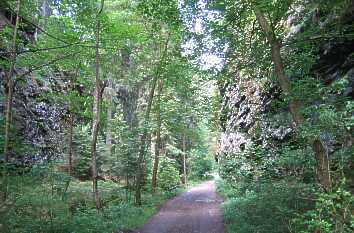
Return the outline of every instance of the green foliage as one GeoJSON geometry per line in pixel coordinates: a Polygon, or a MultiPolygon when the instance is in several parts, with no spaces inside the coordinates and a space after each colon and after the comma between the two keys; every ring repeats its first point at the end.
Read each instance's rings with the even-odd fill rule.
{"type": "Polygon", "coordinates": [[[313,209],[308,211],[301,216],[295,219],[295,222],[304,225],[306,230],[300,232],[302,233],[309,233],[315,231],[319,231],[325,233],[348,233],[353,231],[354,221],[353,215],[354,207],[354,198],[353,194],[349,191],[345,190],[345,186],[342,184],[331,192],[327,193],[317,193],[316,207],[313,209]]]}
{"type": "Polygon", "coordinates": [[[263,178],[268,176],[270,171],[274,169],[272,166],[274,162],[274,160],[269,153],[260,146],[255,144],[251,144],[246,147],[244,151],[237,153],[238,154],[229,155],[227,159],[223,159],[220,169],[220,173],[221,177],[227,180],[232,183],[242,181],[246,181],[246,182],[263,178]]]}
{"type": "Polygon", "coordinates": [[[300,198],[300,194],[304,188],[300,183],[293,183],[290,185],[285,182],[261,182],[245,186],[241,185],[237,185],[233,187],[222,181],[218,181],[218,191],[223,194],[225,194],[226,200],[223,206],[224,215],[227,226],[227,231],[231,233],[247,233],[251,232],[274,233],[296,232],[300,232],[301,226],[294,224],[292,219],[296,217],[299,212],[302,212],[312,207],[311,203],[300,198]]]}
{"type": "Polygon", "coordinates": [[[86,127],[81,127],[77,129],[75,129],[74,140],[76,152],[75,154],[77,158],[75,160],[78,162],[75,162],[73,168],[73,172],[76,177],[86,178],[86,180],[89,176],[90,172],[91,161],[90,146],[90,138],[89,129],[86,125],[86,127]]]}
{"type": "Polygon", "coordinates": [[[73,220],[73,228],[69,229],[72,231],[79,232],[108,232],[113,232],[119,230],[117,229],[124,230],[133,229],[142,225],[142,223],[146,222],[151,215],[153,214],[154,210],[153,208],[146,208],[144,209],[136,207],[130,204],[124,204],[126,205],[114,206],[106,208],[103,212],[99,213],[93,209],[88,211],[84,211],[75,216],[73,220]]]}
{"type": "Polygon", "coordinates": [[[212,176],[214,162],[214,158],[210,155],[209,155],[207,151],[199,150],[192,150],[190,153],[190,167],[191,173],[190,175],[191,179],[196,180],[203,180],[210,179],[212,176]]]}
{"type": "MultiPolygon", "coordinates": [[[[352,211],[353,197],[346,183],[328,193],[318,193],[308,187],[315,183],[315,165],[308,141],[319,138],[332,143],[335,148],[330,158],[334,186],[344,177],[351,177],[353,146],[346,146],[344,142],[352,142],[354,103],[343,95],[349,84],[349,77],[342,76],[326,86],[312,73],[321,48],[328,40],[312,41],[312,38],[326,38],[330,35],[345,33],[348,28],[332,24],[349,5],[349,0],[328,1],[272,0],[247,1],[241,0],[214,0],[207,3],[219,11],[198,12],[199,5],[207,2],[192,0],[181,1],[141,0],[137,1],[119,0],[106,0],[101,13],[97,14],[100,1],[92,0],[85,1],[75,0],[49,1],[54,13],[49,16],[41,15],[41,1],[22,0],[21,17],[20,30],[17,42],[16,73],[16,84],[27,84],[20,74],[24,72],[39,91],[33,99],[59,105],[75,116],[74,143],[74,176],[83,180],[90,180],[91,156],[92,85],[94,76],[96,27],[100,21],[99,62],[103,81],[111,80],[112,86],[103,96],[112,96],[111,100],[103,101],[102,119],[108,118],[105,112],[111,106],[115,116],[111,122],[100,121],[99,139],[97,145],[99,173],[114,181],[99,182],[99,189],[104,209],[97,213],[91,199],[91,183],[79,182],[57,170],[62,164],[39,165],[44,161],[33,161],[34,168],[19,169],[12,165],[1,169],[1,188],[8,193],[7,200],[0,205],[0,231],[23,232],[113,232],[119,229],[132,229],[146,221],[158,204],[180,184],[183,158],[186,154],[188,171],[193,179],[206,179],[213,169],[213,159],[207,151],[212,136],[207,127],[211,125],[215,131],[221,99],[210,87],[215,84],[210,75],[198,71],[182,53],[184,39],[192,42],[191,47],[201,44],[204,50],[222,52],[227,58],[220,80],[234,82],[235,74],[255,79],[268,93],[274,90],[275,80],[269,44],[256,20],[255,10],[263,11],[270,23],[275,36],[281,41],[286,73],[291,81],[293,96],[281,93],[273,103],[272,113],[285,109],[291,96],[300,102],[307,121],[297,129],[293,138],[286,144],[263,144],[267,136],[248,146],[243,151],[222,158],[220,170],[225,183],[219,183],[219,190],[227,199],[224,206],[225,218],[230,225],[230,232],[283,232],[308,232],[320,230],[324,233],[335,232],[350,232],[353,227],[352,211]],[[146,131],[149,136],[156,129],[157,114],[161,115],[163,142],[166,150],[160,163],[158,174],[158,186],[165,194],[143,193],[143,207],[132,206],[130,197],[136,176],[141,133],[146,131]],[[163,84],[160,102],[153,101],[152,114],[144,119],[145,99],[154,78],[163,84]],[[290,40],[287,36],[290,29],[286,26],[289,16],[293,16],[304,31],[290,40]],[[185,33],[197,19],[203,26],[204,33],[185,33]],[[311,28],[313,12],[318,7],[322,26],[311,28]],[[112,137],[112,151],[108,151],[103,138],[110,133],[112,137]],[[36,39],[28,39],[26,34],[36,30],[36,39]],[[202,36],[217,38],[214,45],[202,36]],[[38,23],[40,27],[34,28],[27,20],[38,23]],[[205,117],[214,111],[214,117],[205,117]]],[[[6,73],[9,68],[8,52],[11,46],[13,27],[0,28],[1,73],[6,73]]],[[[19,131],[12,126],[10,142],[11,156],[23,156],[36,153],[24,145],[19,131]]],[[[143,163],[146,174],[152,170],[148,148],[143,163]]],[[[8,2],[13,10],[16,1],[1,1],[1,8],[8,2]]],[[[3,146],[4,136],[0,133],[0,146],[3,146]]],[[[0,117],[1,133],[5,121],[0,117]]],[[[25,107],[32,97],[26,96],[25,107]]],[[[14,122],[18,115],[14,108],[14,122]]]]}
{"type": "MultiPolygon", "coordinates": [[[[18,158],[22,158],[23,157],[27,154],[34,153],[36,152],[35,148],[24,140],[23,136],[20,134],[14,125],[10,125],[10,133],[11,137],[9,143],[9,145],[11,149],[12,157],[18,158]]],[[[0,117],[0,149],[1,153],[3,148],[4,148],[5,138],[4,131],[5,133],[5,119],[4,114],[1,114],[0,117]]],[[[1,164],[0,167],[0,174],[3,170],[3,165],[5,164],[1,164]]],[[[0,156],[0,162],[3,157],[3,153],[0,156]]],[[[0,102],[2,98],[0,96],[0,102]]],[[[11,166],[15,164],[13,164],[8,165],[11,166]]]]}
{"type": "Polygon", "coordinates": [[[179,27],[181,24],[180,13],[177,7],[178,3],[179,2],[175,0],[167,1],[143,0],[140,0],[138,6],[138,8],[144,17],[146,17],[151,22],[155,24],[154,26],[155,26],[158,30],[161,26],[160,22],[163,22],[168,25],[175,27],[179,27]]]}
{"type": "Polygon", "coordinates": [[[107,157],[105,160],[105,164],[109,164],[107,169],[109,173],[119,177],[124,177],[133,178],[135,173],[137,164],[138,144],[139,143],[138,136],[139,132],[138,130],[130,129],[127,124],[123,119],[123,117],[121,114],[117,113],[114,118],[109,127],[112,127],[113,136],[114,140],[120,142],[120,143],[113,145],[113,149],[112,157],[107,157]]]}
{"type": "Polygon", "coordinates": [[[352,24],[345,21],[352,16],[353,2],[345,0],[331,1],[299,1],[295,0],[283,1],[241,1],[215,0],[208,3],[223,13],[222,23],[213,25],[215,34],[220,38],[227,37],[229,48],[222,80],[235,84],[235,76],[250,77],[271,85],[266,85],[265,93],[273,94],[276,83],[270,50],[270,44],[255,17],[256,10],[261,10],[270,24],[272,32],[282,45],[281,54],[286,74],[291,84],[292,96],[286,93],[274,93],[271,110],[266,117],[272,121],[274,114],[286,116],[290,97],[300,102],[301,111],[305,117],[305,123],[297,127],[291,139],[286,139],[286,143],[268,139],[269,130],[257,134],[248,132],[248,137],[262,146],[252,145],[240,153],[223,155],[220,164],[221,175],[228,187],[222,184],[220,190],[229,200],[225,205],[225,217],[231,232],[346,232],[353,231],[352,214],[352,193],[347,191],[353,183],[352,179],[345,185],[338,186],[343,178],[352,176],[353,147],[352,142],[353,129],[352,125],[353,117],[352,101],[344,93],[350,86],[346,68],[335,67],[336,61],[329,56],[329,45],[343,43],[352,37],[352,24]],[[315,157],[311,144],[315,139],[321,139],[328,148],[332,181],[335,188],[332,192],[324,193],[317,190],[316,168],[315,157]],[[333,80],[328,80],[332,74],[338,76],[333,80]],[[302,215],[299,221],[293,221],[302,215]],[[299,29],[295,34],[294,29],[299,29]]]}
{"type": "Polygon", "coordinates": [[[91,182],[81,182],[74,179],[72,181],[69,176],[60,172],[54,171],[52,166],[36,166],[31,172],[24,176],[14,176],[9,178],[11,183],[9,198],[5,205],[2,204],[0,210],[0,228],[1,232],[27,233],[38,232],[66,233],[69,232],[88,233],[103,232],[107,233],[119,230],[130,230],[135,229],[143,225],[155,211],[156,206],[162,203],[167,197],[165,194],[157,193],[153,195],[144,192],[144,202],[142,207],[137,207],[132,204],[124,202],[125,195],[124,191],[120,185],[113,182],[99,182],[101,196],[104,207],[104,211],[98,212],[91,200],[91,182]]]}
{"type": "MultiPolygon", "coordinates": [[[[8,194],[6,205],[0,205],[0,231],[23,232],[114,232],[118,230],[132,229],[144,223],[158,205],[168,196],[174,195],[180,183],[180,166],[182,153],[188,154],[194,148],[204,148],[208,145],[203,138],[205,134],[199,127],[201,121],[209,110],[209,94],[205,94],[202,85],[210,85],[182,54],[181,45],[185,31],[182,23],[178,1],[146,1],[108,0],[104,1],[88,0],[37,1],[21,0],[21,19],[17,44],[16,73],[13,77],[16,83],[13,125],[17,125],[21,119],[17,113],[22,113],[23,108],[15,104],[24,102],[25,113],[31,104],[39,102],[59,106],[62,110],[60,122],[55,122],[60,140],[60,147],[54,159],[45,157],[32,159],[37,155],[17,141],[22,133],[15,129],[11,137],[11,154],[30,155],[27,160],[34,165],[33,169],[27,168],[23,171],[15,167],[13,176],[1,176],[2,187],[8,194]],[[155,77],[164,82],[161,105],[162,130],[166,137],[166,144],[171,144],[175,151],[168,151],[159,167],[158,184],[163,193],[143,193],[143,207],[136,207],[131,204],[131,196],[137,176],[137,157],[140,149],[141,135],[146,125],[142,124],[145,107],[145,98],[150,88],[150,81],[155,77]],[[91,180],[91,152],[94,79],[96,72],[95,68],[96,42],[99,44],[99,58],[102,88],[109,79],[111,85],[103,90],[103,105],[97,145],[97,159],[100,178],[113,180],[97,183],[103,206],[102,212],[97,212],[92,201],[92,184],[82,180],[91,180]],[[73,148],[73,173],[68,176],[67,154],[73,148]],[[110,133],[112,137],[112,150],[105,144],[104,139],[110,133]],[[73,144],[69,145],[71,130],[65,128],[74,123],[73,136],[73,144]],[[113,120],[106,121],[109,106],[114,114],[113,120]],[[96,28],[100,21],[100,41],[96,41],[96,28]],[[30,93],[19,93],[24,86],[31,89],[30,93]],[[182,152],[182,136],[186,138],[186,149],[182,152]],[[104,2],[102,12],[98,15],[99,5],[104,2]]],[[[8,55],[13,31],[12,27],[0,28],[1,73],[6,73],[9,68],[8,55]]],[[[211,169],[211,158],[205,159],[196,152],[192,169],[199,178],[211,169]]],[[[148,147],[144,163],[145,172],[149,173],[151,169],[149,151],[148,147]]],[[[153,131],[156,119],[151,117],[147,123],[149,133],[153,131]]],[[[41,130],[50,131],[46,125],[41,125],[41,130]]],[[[3,146],[3,135],[0,133],[0,146],[3,146]]],[[[157,111],[155,98],[153,104],[153,111],[157,111]]],[[[15,1],[10,1],[13,10],[15,1]]]]}
{"type": "MultiPolygon", "coordinates": [[[[85,125],[75,128],[74,131],[73,145],[74,151],[74,158],[73,175],[81,179],[90,179],[91,175],[91,142],[90,137],[91,139],[90,129],[88,125],[84,126],[85,125]]],[[[98,157],[102,162],[102,158],[104,155],[104,144],[103,140],[99,136],[97,149],[98,157]]],[[[100,161],[99,166],[103,163],[100,161]]]]}
{"type": "Polygon", "coordinates": [[[158,187],[165,191],[168,191],[173,189],[180,184],[180,177],[179,172],[176,167],[176,162],[173,160],[166,157],[160,162],[160,164],[158,174],[158,187]]]}

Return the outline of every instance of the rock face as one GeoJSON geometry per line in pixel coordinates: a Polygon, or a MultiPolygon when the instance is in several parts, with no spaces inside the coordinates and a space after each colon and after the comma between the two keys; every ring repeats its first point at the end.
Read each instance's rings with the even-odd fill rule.
{"type": "Polygon", "coordinates": [[[219,149],[218,153],[233,153],[240,152],[247,144],[251,142],[251,132],[255,130],[257,126],[257,118],[261,112],[264,112],[269,101],[269,98],[261,92],[260,88],[251,79],[247,80],[240,75],[239,74],[234,83],[226,82],[220,89],[222,99],[222,103],[220,115],[220,119],[222,131],[219,142],[219,149]]]}
{"type": "MultiPolygon", "coordinates": [[[[248,77],[239,72],[236,76],[223,83],[219,83],[219,88],[222,101],[220,113],[220,125],[221,130],[219,144],[218,154],[227,156],[242,151],[247,144],[254,143],[266,148],[272,144],[282,142],[291,138],[294,133],[294,129],[290,114],[287,109],[272,109],[272,103],[278,99],[279,92],[276,86],[267,90],[258,82],[256,77],[248,77]]],[[[341,80],[345,83],[345,87],[339,92],[333,94],[333,98],[344,97],[354,99],[354,38],[339,37],[334,40],[323,40],[318,43],[319,49],[316,55],[318,58],[311,70],[314,77],[318,77],[324,85],[328,86],[336,81],[341,80]]],[[[333,20],[337,20],[336,24],[341,24],[346,33],[352,33],[353,29],[353,21],[348,19],[354,18],[354,10],[350,9],[341,17],[337,17],[329,16],[327,21],[323,22],[311,19],[315,17],[310,18],[310,27],[319,27],[330,30],[333,20]]],[[[298,20],[291,18],[286,23],[289,28],[289,35],[285,38],[290,40],[295,36],[304,32],[304,28],[293,24],[298,20]]],[[[283,51],[285,57],[290,51],[283,51]]],[[[319,14],[315,10],[313,14],[319,14]]]]}
{"type": "MultiPolygon", "coordinates": [[[[60,106],[52,103],[46,96],[46,95],[62,89],[63,84],[58,83],[49,77],[42,77],[39,79],[30,75],[26,76],[14,81],[14,89],[12,119],[12,126],[10,143],[12,154],[10,157],[18,162],[32,163],[39,160],[48,160],[55,156],[60,156],[62,151],[64,138],[63,125],[65,118],[66,110],[66,106],[60,106]],[[49,86],[49,82],[54,84],[49,86]]],[[[15,18],[9,10],[8,2],[0,2],[0,31],[9,26],[13,27],[15,18]]],[[[4,80],[7,74],[8,69],[1,65],[0,70],[0,122],[4,123],[5,103],[5,93],[7,88],[4,80]]],[[[31,42],[35,36],[35,29],[31,26],[21,24],[18,32],[18,36],[24,44],[31,42]]],[[[4,47],[7,44],[0,45],[0,61],[6,61],[9,55],[8,48],[4,47]]],[[[24,73],[27,71],[20,67],[16,67],[15,73],[24,73]]],[[[48,0],[41,0],[40,3],[48,10],[48,0]]],[[[42,16],[48,16],[47,14],[42,16]]]]}
{"type": "MultiPolygon", "coordinates": [[[[65,118],[66,110],[65,106],[60,106],[52,104],[50,101],[39,101],[43,96],[51,92],[52,90],[39,82],[35,82],[32,77],[28,77],[16,83],[14,90],[13,107],[13,126],[14,128],[12,137],[13,143],[23,144],[24,151],[19,152],[19,160],[28,162],[32,161],[48,159],[60,155],[58,148],[63,148],[63,146],[57,146],[59,145],[63,145],[64,135],[63,125],[65,118]],[[26,148],[26,145],[31,145],[26,148]]],[[[5,96],[4,84],[3,83],[5,72],[1,72],[0,90],[1,96],[5,96]]],[[[4,116],[4,101],[1,101],[0,106],[1,115],[4,116]]],[[[16,154],[11,157],[14,158],[16,154]]]]}
{"type": "Polygon", "coordinates": [[[282,141],[290,137],[293,132],[289,114],[286,112],[281,112],[271,116],[267,115],[270,111],[272,101],[275,97],[276,93],[272,93],[265,91],[257,81],[250,78],[239,75],[234,83],[226,82],[220,90],[222,101],[220,116],[221,127],[222,131],[220,137],[218,154],[224,154],[235,153],[243,151],[246,146],[251,143],[263,144],[265,147],[270,139],[282,141]]]}

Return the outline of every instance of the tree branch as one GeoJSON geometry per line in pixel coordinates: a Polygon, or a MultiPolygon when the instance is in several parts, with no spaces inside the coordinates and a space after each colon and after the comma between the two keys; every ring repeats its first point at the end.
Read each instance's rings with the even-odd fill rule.
{"type": "Polygon", "coordinates": [[[37,70],[41,70],[40,69],[55,63],[58,61],[63,60],[67,58],[76,55],[73,53],[69,54],[63,56],[60,56],[52,60],[47,63],[43,64],[33,67],[32,66],[29,70],[22,74],[16,77],[16,81],[25,76],[28,75],[33,72],[37,70]]]}

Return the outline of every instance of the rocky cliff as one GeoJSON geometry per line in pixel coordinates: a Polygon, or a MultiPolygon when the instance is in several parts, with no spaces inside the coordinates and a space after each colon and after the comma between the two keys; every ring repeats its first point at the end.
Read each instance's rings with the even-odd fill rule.
{"type": "MultiPolygon", "coordinates": [[[[219,142],[219,155],[224,155],[229,156],[243,150],[247,144],[254,143],[265,147],[291,139],[294,134],[294,129],[290,114],[286,108],[278,108],[275,112],[272,105],[279,100],[280,93],[276,83],[270,88],[264,89],[256,77],[249,77],[244,75],[240,72],[235,71],[233,76],[225,81],[219,83],[219,88],[222,101],[220,113],[220,124],[221,132],[219,142]]],[[[309,41],[307,43],[313,43],[317,49],[313,54],[315,61],[311,69],[311,75],[319,80],[325,86],[329,87],[336,82],[341,81],[343,84],[339,91],[326,96],[326,101],[345,98],[354,99],[354,36],[341,36],[344,35],[353,35],[354,10],[354,3],[353,7],[347,9],[339,15],[329,15],[319,20],[316,15],[321,13],[317,10],[313,10],[306,24],[296,25],[297,20],[293,18],[286,21],[289,33],[286,37],[288,42],[295,40],[298,36],[316,28],[321,28],[323,35],[317,37],[315,42],[309,41]],[[334,33],[333,25],[336,25],[336,30],[334,33]]],[[[285,46],[282,51],[285,58],[298,49],[296,46],[291,49],[285,46]]],[[[319,99],[312,105],[317,105],[322,104],[323,100],[319,99]]],[[[295,77],[298,79],[304,79],[307,77],[295,77]]]]}

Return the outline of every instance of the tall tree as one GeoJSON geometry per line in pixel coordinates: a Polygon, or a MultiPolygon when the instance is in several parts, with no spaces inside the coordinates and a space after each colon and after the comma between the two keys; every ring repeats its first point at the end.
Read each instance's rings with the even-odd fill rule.
{"type": "Polygon", "coordinates": [[[114,115],[113,110],[114,107],[113,102],[113,95],[112,91],[113,87],[113,82],[112,78],[109,78],[107,82],[108,82],[108,86],[107,84],[108,90],[111,92],[107,93],[107,126],[108,124],[106,131],[107,129],[106,136],[106,148],[107,156],[109,156],[109,158],[112,154],[112,144],[113,139],[111,125],[113,118],[114,115]]]}
{"type": "MultiPolygon", "coordinates": [[[[305,119],[301,111],[299,102],[295,99],[291,89],[288,77],[286,76],[284,67],[283,63],[283,59],[281,55],[281,44],[279,39],[277,38],[276,33],[272,28],[261,9],[256,5],[254,3],[253,7],[257,20],[267,38],[269,45],[271,48],[272,60],[274,64],[275,73],[279,83],[282,90],[288,97],[288,103],[289,109],[295,123],[299,125],[303,124],[305,119]]],[[[308,141],[313,144],[317,165],[318,179],[320,183],[326,191],[330,191],[331,187],[331,180],[329,166],[328,151],[326,147],[323,142],[319,139],[315,139],[314,142],[312,139],[308,141]]]]}
{"type": "Polygon", "coordinates": [[[146,149],[146,144],[148,137],[148,127],[150,120],[150,114],[155,93],[155,90],[162,71],[168,51],[170,39],[171,34],[168,34],[164,46],[159,63],[155,68],[154,76],[152,82],[151,87],[148,98],[148,101],[143,121],[143,132],[141,138],[141,142],[139,150],[138,163],[138,167],[136,179],[135,201],[137,205],[141,205],[141,192],[144,176],[144,168],[145,168],[144,164],[146,149]]]}
{"type": "Polygon", "coordinates": [[[140,139],[141,142],[139,150],[138,163],[136,178],[135,203],[140,206],[141,204],[141,192],[144,176],[144,172],[145,168],[144,164],[146,149],[146,145],[148,138],[148,124],[150,120],[150,114],[153,100],[156,86],[159,77],[157,74],[152,81],[152,86],[150,90],[148,98],[148,102],[144,117],[143,130],[143,132],[140,139]]]}
{"type": "Polygon", "coordinates": [[[159,158],[161,154],[162,147],[161,132],[162,123],[161,116],[161,97],[163,89],[163,80],[159,80],[158,85],[158,90],[156,108],[156,120],[157,122],[156,135],[155,151],[153,167],[152,182],[152,191],[156,193],[157,181],[157,177],[159,162],[159,158]]]}
{"type": "MultiPolygon", "coordinates": [[[[284,59],[281,52],[283,38],[281,38],[283,27],[280,23],[288,15],[287,13],[291,8],[293,4],[297,2],[296,0],[276,1],[270,1],[262,0],[258,1],[250,0],[243,0],[233,1],[225,0],[222,5],[225,12],[228,25],[239,36],[230,39],[234,40],[233,46],[237,47],[237,58],[235,58],[239,70],[252,70],[254,65],[264,72],[259,75],[266,75],[267,67],[273,63],[275,76],[283,93],[287,98],[287,104],[293,120],[298,127],[304,124],[305,120],[299,101],[294,97],[299,93],[293,93],[290,81],[286,74],[284,64],[284,59]],[[270,47],[271,59],[267,59],[269,55],[264,53],[270,47]],[[265,35],[266,44],[263,39],[265,35]]],[[[307,143],[313,147],[317,164],[317,177],[320,184],[325,190],[331,190],[331,182],[327,149],[325,145],[318,135],[316,139],[308,138],[307,143]]],[[[218,0],[214,0],[215,6],[218,6],[218,0]]]]}
{"type": "Polygon", "coordinates": [[[8,162],[9,160],[9,152],[10,136],[10,132],[12,113],[13,89],[13,75],[14,75],[17,56],[17,39],[20,16],[19,17],[20,12],[21,0],[17,0],[16,7],[16,16],[15,25],[13,33],[12,44],[11,48],[10,65],[9,71],[7,75],[7,79],[6,82],[7,86],[6,97],[6,105],[5,103],[6,108],[5,129],[4,149],[5,161],[8,162]]]}
{"type": "Polygon", "coordinates": [[[187,144],[186,139],[187,141],[186,136],[186,135],[187,134],[183,133],[182,144],[183,160],[183,183],[186,187],[187,185],[187,160],[186,162],[187,158],[187,151],[186,142],[187,144]]]}
{"type": "Polygon", "coordinates": [[[100,16],[103,10],[104,6],[104,0],[101,0],[101,5],[99,10],[96,16],[96,30],[95,35],[96,43],[95,50],[96,48],[95,57],[95,70],[96,74],[95,79],[94,102],[93,113],[92,136],[91,148],[91,152],[92,166],[91,164],[92,174],[93,190],[94,198],[97,210],[101,209],[101,203],[98,188],[98,178],[97,155],[97,141],[99,128],[101,119],[100,119],[102,104],[102,96],[105,86],[101,80],[100,74],[101,70],[100,47],[100,37],[101,27],[100,16]]]}

